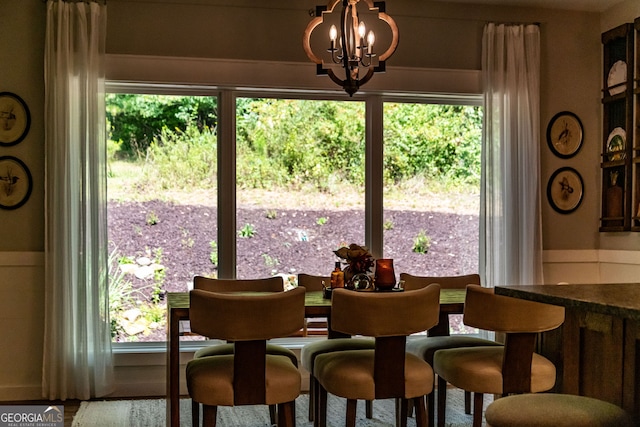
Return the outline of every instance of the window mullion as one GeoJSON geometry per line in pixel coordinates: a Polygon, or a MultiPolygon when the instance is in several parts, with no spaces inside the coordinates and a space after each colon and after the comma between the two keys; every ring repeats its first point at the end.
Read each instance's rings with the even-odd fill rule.
{"type": "Polygon", "coordinates": [[[217,181],[218,207],[218,277],[225,279],[236,279],[236,273],[236,152],[236,97],[234,92],[223,90],[219,96],[218,139],[218,177],[217,181]]]}
{"type": "Polygon", "coordinates": [[[365,242],[375,258],[383,258],[383,159],[384,155],[383,144],[383,102],[381,96],[367,96],[366,101],[366,146],[365,157],[366,161],[365,174],[365,242]]]}

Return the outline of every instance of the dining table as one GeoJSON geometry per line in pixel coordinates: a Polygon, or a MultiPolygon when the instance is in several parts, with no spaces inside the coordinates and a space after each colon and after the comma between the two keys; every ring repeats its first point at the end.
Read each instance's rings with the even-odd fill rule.
{"type": "MultiPolygon", "coordinates": [[[[168,332],[167,349],[167,376],[166,380],[167,394],[167,425],[174,427],[180,427],[180,349],[182,330],[181,323],[189,320],[189,292],[169,292],[166,296],[168,316],[167,323],[168,332]]],[[[327,339],[341,337],[345,335],[331,329],[331,300],[324,297],[323,291],[308,291],[305,295],[305,318],[326,318],[328,328],[327,339]]],[[[440,289],[440,313],[457,314],[463,313],[466,291],[462,289],[440,289]]],[[[448,334],[448,332],[437,328],[429,331],[429,335],[437,335],[448,334]]]]}

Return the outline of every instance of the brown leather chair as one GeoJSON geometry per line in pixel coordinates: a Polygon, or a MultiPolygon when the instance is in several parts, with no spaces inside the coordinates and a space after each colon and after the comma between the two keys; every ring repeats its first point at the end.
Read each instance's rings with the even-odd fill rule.
{"type": "Polygon", "coordinates": [[[473,426],[480,427],[482,423],[483,394],[504,395],[548,391],[556,384],[556,369],[551,361],[534,352],[536,337],[538,333],[554,329],[560,326],[564,320],[564,308],[557,306],[522,300],[494,294],[493,289],[472,285],[468,285],[466,294],[464,314],[464,323],[472,327],[505,333],[505,346],[481,346],[438,350],[435,354],[433,366],[438,378],[438,426],[444,426],[447,382],[454,386],[474,393],[473,426]]]}
{"type": "Polygon", "coordinates": [[[425,288],[413,291],[397,292],[357,292],[340,289],[333,290],[332,301],[332,328],[337,331],[352,335],[375,337],[375,349],[337,351],[318,355],[314,364],[314,375],[318,384],[318,408],[314,425],[322,427],[326,425],[327,393],[347,398],[346,426],[355,426],[356,405],[358,400],[367,400],[392,398],[401,400],[399,421],[401,426],[406,426],[408,403],[410,399],[416,409],[416,423],[418,427],[427,426],[426,410],[424,396],[432,392],[434,375],[431,366],[421,358],[406,352],[406,337],[411,334],[427,330],[438,322],[440,286],[432,285],[425,288]]]}
{"type": "MultiPolygon", "coordinates": [[[[299,273],[297,276],[298,286],[303,286],[308,291],[323,291],[323,286],[323,281],[328,288],[330,285],[330,277],[326,276],[312,275],[304,273],[299,273]]],[[[311,319],[305,319],[305,326],[303,332],[303,336],[314,335],[327,335],[328,330],[327,319],[325,318],[315,318],[311,319]]]]}
{"type": "MultiPolygon", "coordinates": [[[[437,350],[451,348],[496,345],[502,345],[494,341],[460,334],[450,335],[450,321],[449,314],[440,311],[439,324],[430,330],[428,336],[410,339],[407,344],[407,351],[422,357],[428,363],[433,366],[433,356],[437,350]]],[[[481,280],[479,274],[473,274],[453,276],[419,276],[401,272],[400,279],[404,281],[404,290],[411,290],[418,289],[436,283],[440,285],[442,289],[465,289],[468,284],[481,285],[481,280]]],[[[435,392],[427,396],[427,407],[430,427],[434,425],[435,401],[435,392]]],[[[471,393],[465,390],[465,413],[471,414],[471,393]]]]}
{"type": "Polygon", "coordinates": [[[195,289],[190,292],[190,318],[192,331],[202,335],[234,342],[234,354],[201,357],[191,360],[186,367],[187,388],[192,399],[192,419],[194,427],[199,425],[199,404],[203,404],[203,426],[216,426],[217,406],[258,405],[278,405],[278,426],[295,426],[295,400],[300,393],[301,383],[300,373],[287,356],[268,354],[266,340],[285,336],[303,327],[305,288],[298,288],[287,292],[266,293],[262,295],[240,295],[233,293],[219,293],[195,289]]]}
{"type": "MultiPolygon", "coordinates": [[[[198,289],[215,292],[283,292],[284,286],[282,277],[276,276],[266,278],[250,279],[218,279],[200,276],[194,276],[194,289],[198,289]]],[[[210,356],[234,354],[234,346],[231,342],[225,344],[212,345],[197,350],[194,354],[194,358],[198,358],[210,356]]],[[[296,368],[298,367],[298,359],[295,353],[290,349],[279,345],[267,343],[267,354],[282,355],[289,358],[296,368]]],[[[276,407],[273,405],[269,406],[271,423],[276,424],[276,407]]]]}

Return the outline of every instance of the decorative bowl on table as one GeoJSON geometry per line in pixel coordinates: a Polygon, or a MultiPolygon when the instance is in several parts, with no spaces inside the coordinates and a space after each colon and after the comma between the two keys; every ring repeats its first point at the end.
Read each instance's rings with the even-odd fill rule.
{"type": "Polygon", "coordinates": [[[364,273],[358,273],[351,278],[350,287],[355,290],[360,291],[368,290],[372,290],[372,279],[368,274],[364,273]]]}

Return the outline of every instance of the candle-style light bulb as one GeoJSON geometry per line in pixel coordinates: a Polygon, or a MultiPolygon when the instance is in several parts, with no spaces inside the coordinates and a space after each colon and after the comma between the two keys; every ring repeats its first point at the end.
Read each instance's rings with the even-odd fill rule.
{"type": "Polygon", "coordinates": [[[362,20],[359,24],[358,28],[358,32],[360,39],[364,39],[364,37],[366,33],[366,29],[365,25],[363,21],[362,20]]]}
{"type": "Polygon", "coordinates": [[[364,54],[364,49],[365,39],[366,29],[365,25],[363,21],[360,21],[359,25],[358,26],[358,43],[359,41],[358,50],[358,57],[360,61],[363,58],[364,54]]]}
{"type": "Polygon", "coordinates": [[[331,50],[334,50],[335,48],[335,43],[337,36],[337,29],[335,25],[332,25],[330,28],[329,34],[330,40],[331,50]]]}
{"type": "Polygon", "coordinates": [[[375,41],[375,36],[373,32],[374,31],[369,31],[367,38],[367,46],[368,54],[371,54],[372,52],[372,48],[375,41]]]}

